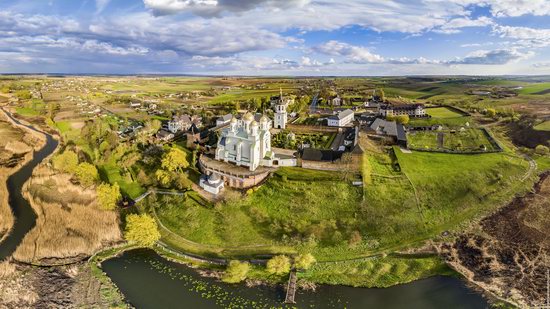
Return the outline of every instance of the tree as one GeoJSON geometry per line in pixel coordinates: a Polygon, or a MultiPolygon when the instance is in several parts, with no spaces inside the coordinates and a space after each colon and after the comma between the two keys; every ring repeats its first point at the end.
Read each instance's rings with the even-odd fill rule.
{"type": "Polygon", "coordinates": [[[170,183],[172,179],[172,176],[170,172],[160,169],[159,169],[155,172],[155,176],[156,178],[162,186],[168,186],[170,183]]]}
{"type": "Polygon", "coordinates": [[[98,185],[97,192],[99,204],[99,207],[104,210],[114,210],[118,202],[121,198],[120,188],[118,184],[116,183],[112,186],[106,183],[98,185]]]}
{"type": "Polygon", "coordinates": [[[549,154],[550,150],[547,146],[541,145],[537,145],[535,149],[535,152],[540,155],[545,155],[549,154]]]}
{"type": "Polygon", "coordinates": [[[89,163],[85,162],[78,164],[75,174],[80,181],[82,185],[87,186],[93,185],[95,182],[99,177],[98,172],[95,166],[89,163]]]}
{"type": "Polygon", "coordinates": [[[52,160],[52,161],[54,168],[60,171],[73,174],[74,172],[75,174],[78,164],[78,157],[76,153],[70,150],[66,150],[61,154],[59,154],[55,156],[52,160]]]}
{"type": "Polygon", "coordinates": [[[168,171],[177,171],[181,172],[185,168],[189,167],[189,164],[187,160],[187,156],[185,152],[180,149],[176,148],[172,148],[163,156],[161,164],[162,168],[168,171]]]}
{"type": "Polygon", "coordinates": [[[398,115],[400,116],[396,116],[395,120],[397,121],[395,122],[405,125],[409,123],[410,119],[409,115],[398,115]]]}
{"type": "Polygon", "coordinates": [[[131,167],[137,162],[142,159],[141,158],[141,154],[136,151],[132,151],[123,155],[122,155],[118,162],[119,162],[127,173],[129,172],[131,167]]]}
{"type": "Polygon", "coordinates": [[[266,267],[268,272],[272,274],[281,275],[289,272],[290,270],[290,261],[288,257],[283,255],[273,256],[267,263],[266,267]]]}
{"type": "Polygon", "coordinates": [[[190,179],[189,179],[187,174],[175,174],[173,178],[174,183],[176,187],[177,188],[181,190],[186,190],[191,188],[193,183],[190,179]]]}
{"type": "Polygon", "coordinates": [[[161,235],[159,233],[156,221],[150,216],[146,214],[131,214],[126,217],[126,223],[125,236],[126,240],[130,242],[135,243],[141,246],[148,247],[152,246],[155,242],[159,240],[161,235]]]}
{"type": "Polygon", "coordinates": [[[245,262],[241,262],[236,260],[231,260],[227,268],[222,277],[222,281],[229,283],[237,283],[245,280],[250,267],[249,263],[245,262]]]}
{"type": "Polygon", "coordinates": [[[383,88],[382,88],[378,90],[378,96],[381,102],[385,102],[385,93],[383,88]]]}
{"type": "Polygon", "coordinates": [[[296,268],[303,269],[309,269],[316,261],[316,260],[312,254],[308,253],[304,254],[301,254],[297,256],[294,260],[294,261],[296,268]]]}

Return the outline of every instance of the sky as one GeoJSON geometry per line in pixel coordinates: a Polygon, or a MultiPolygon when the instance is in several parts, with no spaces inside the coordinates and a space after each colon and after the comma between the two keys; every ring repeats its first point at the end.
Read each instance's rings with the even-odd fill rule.
{"type": "Polygon", "coordinates": [[[351,76],[417,75],[537,75],[550,74],[550,0],[81,0],[0,0],[0,73],[150,74],[275,75],[308,76],[312,75],[351,76]]]}

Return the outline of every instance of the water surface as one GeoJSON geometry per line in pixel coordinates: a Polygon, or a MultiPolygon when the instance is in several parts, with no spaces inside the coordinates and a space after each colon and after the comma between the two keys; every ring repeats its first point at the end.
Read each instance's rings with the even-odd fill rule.
{"type": "MultiPolygon", "coordinates": [[[[214,279],[200,277],[195,270],[187,266],[165,260],[152,250],[140,249],[129,251],[118,257],[103,262],[103,268],[131,304],[137,308],[191,308],[195,309],[218,308],[280,308],[284,299],[284,290],[280,287],[258,287],[248,288],[242,284],[231,285],[218,282],[214,279]]],[[[478,294],[466,287],[463,281],[456,278],[438,276],[406,284],[384,289],[355,288],[343,286],[333,286],[325,285],[318,287],[316,292],[308,291],[299,291],[296,296],[297,308],[374,308],[395,309],[410,308],[465,309],[488,308],[487,302],[478,294]]]]}

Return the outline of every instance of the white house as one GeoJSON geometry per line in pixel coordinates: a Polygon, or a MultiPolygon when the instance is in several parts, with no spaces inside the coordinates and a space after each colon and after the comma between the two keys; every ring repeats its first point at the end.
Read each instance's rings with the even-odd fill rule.
{"type": "Polygon", "coordinates": [[[208,176],[204,175],[201,176],[199,183],[200,187],[204,189],[206,191],[213,194],[217,195],[224,187],[224,180],[216,173],[212,173],[212,174],[208,176]]]}
{"type": "Polygon", "coordinates": [[[250,171],[254,171],[260,165],[262,160],[267,159],[272,159],[274,155],[271,150],[271,134],[269,130],[271,127],[271,120],[266,116],[261,116],[259,124],[255,119],[254,115],[248,112],[239,120],[235,118],[231,118],[229,127],[222,129],[215,154],[215,159],[217,160],[234,163],[239,166],[245,166],[249,167],[250,171]]]}
{"type": "Polygon", "coordinates": [[[328,126],[334,126],[341,127],[345,126],[353,121],[354,117],[354,113],[351,109],[347,109],[343,111],[342,111],[336,115],[328,117],[328,126]]]}

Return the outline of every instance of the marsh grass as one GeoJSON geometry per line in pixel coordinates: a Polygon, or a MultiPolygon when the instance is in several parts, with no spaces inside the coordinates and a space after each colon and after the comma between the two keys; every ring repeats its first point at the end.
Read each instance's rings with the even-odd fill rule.
{"type": "Polygon", "coordinates": [[[16,269],[15,265],[11,263],[8,261],[3,261],[5,262],[0,262],[0,278],[5,278],[9,277],[13,274],[15,273],[16,269]]]}
{"type": "Polygon", "coordinates": [[[60,263],[90,256],[96,251],[121,240],[121,233],[119,227],[117,213],[110,211],[104,211],[99,209],[96,203],[96,194],[94,188],[83,188],[72,183],[70,175],[56,173],[44,165],[40,165],[35,171],[31,180],[25,184],[24,195],[30,202],[38,217],[35,227],[26,236],[14,254],[16,260],[32,263],[60,263]]]}

